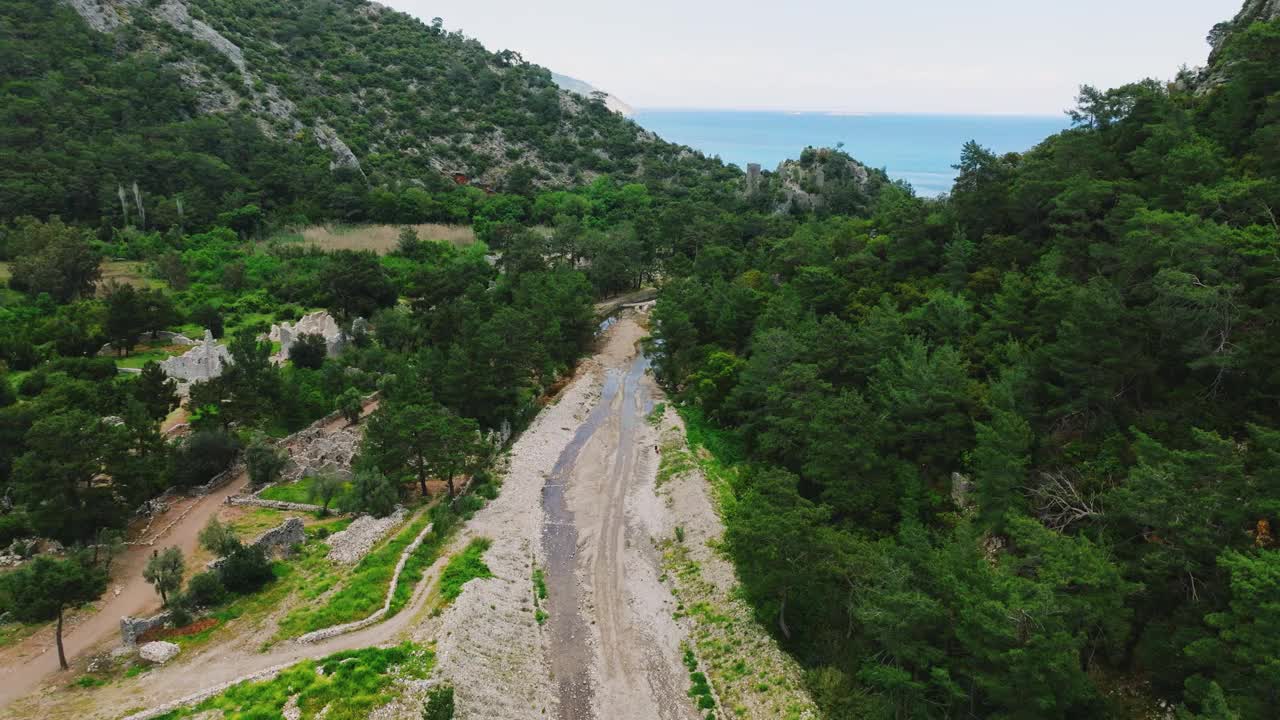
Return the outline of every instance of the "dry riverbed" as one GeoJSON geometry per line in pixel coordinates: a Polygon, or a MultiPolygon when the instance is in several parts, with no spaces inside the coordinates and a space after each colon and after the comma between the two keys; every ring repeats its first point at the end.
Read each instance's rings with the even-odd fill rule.
{"type": "Polygon", "coordinates": [[[472,582],[456,603],[418,632],[422,640],[436,638],[438,671],[455,685],[460,718],[556,718],[679,719],[700,717],[687,694],[688,674],[679,661],[684,631],[674,617],[675,600],[659,580],[661,559],[645,516],[662,512],[653,490],[657,459],[655,431],[644,419],[657,392],[637,344],[645,334],[642,315],[626,314],[605,333],[599,353],[580,367],[577,376],[554,405],[546,409],[513,446],[501,495],[470,522],[463,536],[485,536],[494,542],[485,559],[495,577],[472,582]],[[539,597],[536,571],[546,584],[546,598],[539,597]]]}

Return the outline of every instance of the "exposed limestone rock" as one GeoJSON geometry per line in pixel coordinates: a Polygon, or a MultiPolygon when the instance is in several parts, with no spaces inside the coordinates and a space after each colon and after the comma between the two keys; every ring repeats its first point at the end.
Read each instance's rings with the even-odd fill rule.
{"type": "Polygon", "coordinates": [[[100,32],[109,32],[123,23],[114,6],[102,0],[67,0],[69,5],[94,29],[100,32]]]}
{"type": "MultiPolygon", "coordinates": [[[[248,93],[254,111],[258,114],[259,126],[266,135],[275,135],[277,131],[272,122],[281,122],[293,133],[303,128],[296,105],[273,84],[264,80],[246,60],[242,48],[207,23],[193,16],[186,0],[164,0],[157,5],[149,0],[64,0],[94,29],[100,32],[112,32],[139,16],[148,13],[156,20],[187,36],[210,46],[230,61],[239,73],[244,88],[231,88],[223,78],[213,76],[197,62],[185,60],[174,63],[187,86],[195,90],[197,108],[204,113],[228,112],[237,108],[241,102],[238,92],[248,93]]],[[[316,121],[313,127],[316,142],[332,154],[331,168],[346,167],[365,175],[356,156],[334,130],[322,121],[316,121]]]]}
{"type": "Polygon", "coordinates": [[[804,210],[810,210],[821,206],[824,201],[823,194],[829,185],[851,181],[861,191],[867,190],[871,175],[865,166],[842,153],[825,148],[818,149],[806,148],[799,160],[786,160],[779,164],[776,170],[776,178],[780,182],[784,200],[779,210],[785,211],[791,205],[804,210]]]}
{"type": "Polygon", "coordinates": [[[157,664],[163,664],[177,656],[180,652],[180,647],[173,643],[161,641],[156,641],[145,644],[139,648],[139,654],[142,659],[157,664]]]}
{"type": "Polygon", "coordinates": [[[951,495],[953,502],[961,512],[968,512],[974,509],[974,501],[972,497],[973,485],[971,478],[958,472],[953,472],[951,476],[951,495]]]}
{"type": "Polygon", "coordinates": [[[174,28],[210,45],[221,54],[231,61],[242,74],[247,74],[247,68],[241,49],[220,33],[202,21],[192,18],[185,3],[180,0],[165,0],[155,13],[174,28]]]}
{"type": "Polygon", "coordinates": [[[330,165],[331,170],[341,167],[354,169],[364,176],[364,172],[357,158],[351,150],[332,128],[322,122],[317,121],[314,127],[314,133],[317,143],[333,155],[330,165]]]}
{"type": "Polygon", "coordinates": [[[1240,12],[1231,20],[1216,24],[1206,38],[1211,47],[1207,66],[1201,69],[1192,82],[1197,93],[1206,94],[1229,80],[1230,65],[1223,60],[1222,53],[1231,35],[1244,29],[1256,22],[1269,22],[1280,19],[1280,0],[1246,0],[1240,12]]]}

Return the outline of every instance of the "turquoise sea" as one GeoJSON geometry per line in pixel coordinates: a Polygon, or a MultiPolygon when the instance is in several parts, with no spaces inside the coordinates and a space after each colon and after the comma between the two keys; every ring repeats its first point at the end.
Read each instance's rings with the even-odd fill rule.
{"type": "Polygon", "coordinates": [[[759,162],[764,169],[771,170],[786,158],[797,158],[805,146],[833,146],[840,141],[851,155],[869,166],[885,168],[891,177],[908,181],[920,195],[935,195],[950,191],[962,145],[972,139],[998,153],[1028,150],[1047,137],[1069,126],[1068,118],[1061,116],[790,113],[781,112],[676,110],[640,110],[632,119],[669,141],[684,144],[744,168],[748,162],[759,162]]]}

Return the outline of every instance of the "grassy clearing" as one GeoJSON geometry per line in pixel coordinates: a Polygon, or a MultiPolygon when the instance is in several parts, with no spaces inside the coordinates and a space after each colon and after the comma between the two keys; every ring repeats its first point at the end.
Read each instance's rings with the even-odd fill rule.
{"type": "MultiPolygon", "coordinates": [[[[280,623],[277,639],[296,637],[309,632],[365,618],[382,606],[391,577],[403,551],[430,521],[426,512],[420,514],[392,538],[373,550],[360,561],[338,591],[327,597],[322,605],[304,603],[289,613],[280,623]]],[[[307,591],[311,599],[316,599],[325,591],[315,592],[307,591]]]]}
{"type": "MultiPolygon", "coordinates": [[[[306,476],[293,483],[273,485],[261,491],[258,495],[265,499],[288,502],[311,504],[320,504],[310,496],[314,477],[306,476]]],[[[348,481],[330,503],[330,507],[336,506],[341,507],[341,501],[351,490],[352,484],[348,481]]]]}
{"type": "Polygon", "coordinates": [[[464,584],[474,579],[494,577],[482,557],[492,544],[489,538],[474,538],[465,549],[452,557],[440,575],[439,592],[445,604],[452,602],[462,593],[464,584]]]}
{"type": "Polygon", "coordinates": [[[103,262],[100,267],[101,275],[98,287],[100,293],[106,285],[112,282],[132,285],[140,289],[149,288],[166,288],[168,284],[161,280],[150,276],[148,270],[148,263],[141,261],[128,261],[119,260],[103,262]]]}
{"type": "Polygon", "coordinates": [[[369,648],[338,653],[317,661],[304,661],[284,671],[272,680],[239,684],[193,707],[183,708],[161,716],[165,720],[175,720],[217,710],[223,717],[251,719],[283,717],[283,708],[295,694],[302,718],[308,720],[322,715],[328,720],[364,720],[376,709],[395,699],[394,686],[398,679],[425,679],[436,661],[431,650],[407,643],[393,648],[369,648]]]}
{"type": "Polygon", "coordinates": [[[0,262],[0,283],[7,283],[12,276],[10,265],[8,262],[0,262]]]}
{"type": "MultiPolygon", "coordinates": [[[[352,226],[331,225],[309,227],[298,232],[276,237],[277,242],[298,242],[327,251],[338,250],[371,250],[379,254],[389,253],[396,248],[402,225],[382,225],[352,226]]],[[[421,240],[447,242],[459,247],[472,244],[476,239],[471,226],[435,224],[427,223],[412,225],[421,240]]]]}
{"type": "Polygon", "coordinates": [[[190,350],[190,346],[176,345],[170,345],[163,342],[148,342],[138,345],[127,357],[114,356],[115,362],[120,367],[141,369],[148,361],[160,362],[174,355],[180,355],[190,350]]]}

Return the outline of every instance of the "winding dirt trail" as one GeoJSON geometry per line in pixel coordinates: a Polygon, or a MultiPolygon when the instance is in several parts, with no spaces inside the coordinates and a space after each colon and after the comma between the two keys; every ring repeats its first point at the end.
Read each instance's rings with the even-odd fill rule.
{"type": "MultiPolygon", "coordinates": [[[[303,660],[323,657],[340,651],[375,646],[393,645],[407,638],[407,630],[411,628],[430,596],[427,591],[447,560],[443,556],[425,571],[410,603],[391,619],[356,632],[309,644],[283,642],[265,654],[241,643],[229,643],[199,651],[193,656],[171,664],[157,667],[147,673],[145,684],[135,683],[112,685],[97,689],[89,706],[76,709],[76,718],[118,718],[132,711],[155,707],[200,693],[204,690],[279,666],[286,666],[303,660]]],[[[28,699],[9,706],[6,718],[50,717],[36,711],[38,700],[28,699]]]]}
{"type": "MultiPolygon", "coordinates": [[[[64,683],[70,682],[76,660],[100,646],[119,639],[120,618],[127,615],[137,617],[150,615],[160,610],[160,603],[153,587],[142,578],[142,571],[153,551],[172,546],[178,546],[186,557],[191,557],[197,549],[199,533],[231,495],[241,492],[248,482],[247,472],[242,472],[221,488],[204,497],[180,500],[153,520],[148,531],[137,539],[153,544],[130,545],[113,566],[112,580],[97,609],[79,616],[74,626],[64,630],[64,647],[72,672],[63,673],[59,668],[52,628],[43,629],[21,642],[0,652],[0,709],[6,708],[16,700],[34,691],[46,680],[64,683]]],[[[323,426],[329,431],[347,425],[346,420],[338,417],[323,426]]],[[[364,414],[372,412],[376,405],[376,401],[365,403],[364,414]]]]}

